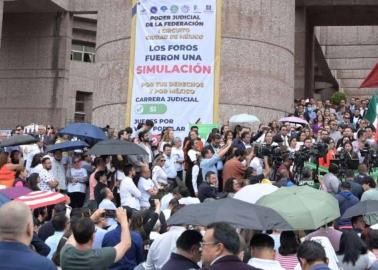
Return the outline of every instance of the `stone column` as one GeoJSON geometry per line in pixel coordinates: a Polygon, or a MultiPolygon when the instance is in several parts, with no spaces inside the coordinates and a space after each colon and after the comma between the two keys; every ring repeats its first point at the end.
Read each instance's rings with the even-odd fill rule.
{"type": "Polygon", "coordinates": [[[293,110],[294,86],[294,62],[295,0],[273,0],[269,1],[263,0],[228,0],[223,2],[222,27],[222,54],[221,77],[220,114],[223,122],[229,119],[233,114],[242,113],[250,113],[256,115],[263,121],[269,121],[277,118],[293,110]]]}
{"type": "Polygon", "coordinates": [[[299,7],[295,9],[295,92],[295,98],[303,98],[305,95],[305,68],[306,44],[306,7],[299,7]]]}
{"type": "Polygon", "coordinates": [[[130,47],[131,13],[131,0],[118,0],[106,1],[98,0],[99,5],[97,31],[96,58],[99,74],[98,73],[97,89],[94,93],[92,122],[101,126],[108,124],[112,127],[120,128],[125,127],[125,123],[128,82],[128,74],[130,47]]]}

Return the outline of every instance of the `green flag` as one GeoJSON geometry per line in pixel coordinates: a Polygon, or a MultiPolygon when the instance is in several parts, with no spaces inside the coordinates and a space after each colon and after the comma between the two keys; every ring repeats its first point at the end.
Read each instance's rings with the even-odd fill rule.
{"type": "Polygon", "coordinates": [[[368,107],[367,113],[365,114],[364,119],[367,119],[371,124],[375,122],[377,111],[376,106],[377,108],[377,98],[374,94],[370,101],[368,107]]]}

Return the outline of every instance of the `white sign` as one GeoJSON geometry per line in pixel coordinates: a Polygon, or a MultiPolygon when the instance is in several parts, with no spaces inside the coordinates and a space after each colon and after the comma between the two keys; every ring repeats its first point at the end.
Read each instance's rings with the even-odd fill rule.
{"type": "Polygon", "coordinates": [[[188,125],[198,122],[206,124],[217,122],[218,112],[218,99],[220,48],[220,24],[220,1],[214,0],[141,0],[135,3],[132,34],[128,105],[128,124],[135,129],[138,124],[150,118],[155,124],[153,133],[158,134],[166,127],[173,127],[176,136],[186,136],[188,132],[188,125]]]}

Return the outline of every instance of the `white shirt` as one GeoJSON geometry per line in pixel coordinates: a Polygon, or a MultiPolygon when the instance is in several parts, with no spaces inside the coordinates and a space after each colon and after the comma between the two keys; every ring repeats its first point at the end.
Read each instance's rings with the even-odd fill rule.
{"type": "Polygon", "coordinates": [[[168,156],[164,154],[163,156],[164,156],[166,160],[164,166],[164,170],[167,175],[168,178],[176,178],[177,174],[175,163],[175,160],[173,156],[168,156]]]}
{"type": "Polygon", "coordinates": [[[66,176],[64,167],[62,163],[62,161],[59,161],[54,158],[51,158],[52,166],[52,167],[51,171],[54,178],[55,179],[59,182],[59,189],[66,190],[67,188],[66,180],[66,176]]]}
{"type": "Polygon", "coordinates": [[[164,195],[161,200],[161,210],[163,211],[169,207],[169,203],[174,197],[172,193],[167,193],[169,194],[164,195]]]}
{"type": "Polygon", "coordinates": [[[50,169],[48,172],[47,170],[43,168],[39,173],[40,181],[38,184],[39,189],[42,191],[55,191],[55,189],[50,187],[48,184],[50,182],[54,180],[53,176],[50,169]]]}
{"type": "Polygon", "coordinates": [[[183,148],[179,148],[173,147],[172,148],[171,156],[174,158],[175,162],[176,171],[178,172],[183,170],[183,165],[182,163],[178,163],[178,161],[184,161],[184,153],[182,149],[183,148]]]}
{"type": "Polygon", "coordinates": [[[49,237],[45,240],[45,243],[48,247],[49,245],[50,250],[49,254],[47,256],[48,259],[52,259],[53,256],[57,249],[59,243],[64,234],[64,231],[55,231],[54,234],[49,237]]]}
{"type": "Polygon", "coordinates": [[[200,200],[198,198],[194,197],[184,197],[180,199],[179,202],[181,204],[186,205],[195,204],[199,204],[200,202],[200,200]]]}
{"type": "Polygon", "coordinates": [[[42,153],[42,151],[37,144],[33,144],[25,148],[26,161],[26,171],[29,172],[30,172],[30,168],[34,155],[39,154],[37,153],[42,153]]]}
{"type": "Polygon", "coordinates": [[[83,168],[78,169],[72,168],[71,167],[70,172],[72,180],[76,183],[68,183],[67,190],[69,193],[78,192],[85,193],[86,191],[86,185],[85,183],[88,179],[87,171],[83,168]]]}
{"type": "Polygon", "coordinates": [[[28,173],[29,177],[32,173],[36,173],[39,174],[43,168],[43,165],[41,164],[39,164],[33,168],[30,168],[29,175],[28,173]]]}
{"type": "Polygon", "coordinates": [[[248,264],[254,267],[259,268],[265,270],[285,270],[280,264],[278,261],[272,260],[263,259],[255,258],[251,258],[248,262],[248,264]]]}
{"type": "Polygon", "coordinates": [[[155,182],[160,183],[166,185],[167,183],[167,175],[163,168],[159,167],[161,166],[155,165],[152,172],[152,180],[155,182]]]}
{"type": "Polygon", "coordinates": [[[137,210],[140,210],[140,206],[139,199],[141,196],[141,192],[136,186],[131,178],[127,176],[124,176],[120,183],[120,189],[119,187],[120,193],[121,206],[128,206],[137,210]]]}
{"type": "Polygon", "coordinates": [[[140,202],[140,207],[142,207],[149,208],[150,206],[149,199],[151,195],[149,194],[148,190],[149,190],[155,186],[153,181],[150,179],[145,179],[144,177],[140,177],[138,184],[138,189],[139,189],[141,193],[140,202]]]}
{"type": "Polygon", "coordinates": [[[172,252],[176,252],[176,241],[186,229],[184,227],[172,226],[169,231],[159,236],[155,239],[150,247],[147,257],[146,261],[143,265],[146,270],[160,270],[169,259],[172,252]]]}
{"type": "Polygon", "coordinates": [[[256,157],[254,157],[251,161],[249,165],[249,167],[250,167],[256,170],[257,175],[263,174],[263,162],[260,158],[256,157]]]}
{"type": "Polygon", "coordinates": [[[150,163],[152,162],[153,154],[150,146],[145,145],[147,144],[141,143],[138,145],[141,146],[148,154],[148,162],[150,163]]]}

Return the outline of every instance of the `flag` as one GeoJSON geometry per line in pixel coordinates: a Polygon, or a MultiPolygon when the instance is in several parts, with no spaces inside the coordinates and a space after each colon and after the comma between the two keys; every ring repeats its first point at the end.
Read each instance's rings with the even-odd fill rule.
{"type": "Polygon", "coordinates": [[[369,103],[367,112],[364,117],[364,119],[368,120],[370,123],[370,124],[374,126],[375,130],[375,139],[377,142],[378,138],[378,123],[377,113],[378,109],[377,108],[378,104],[378,100],[376,94],[375,96],[374,94],[369,103]]]}
{"type": "Polygon", "coordinates": [[[29,206],[29,208],[34,209],[47,206],[50,205],[54,205],[59,203],[66,202],[67,198],[67,196],[57,192],[45,191],[33,191],[35,192],[30,192],[29,194],[16,198],[15,200],[23,202],[29,206]]]}
{"type": "Polygon", "coordinates": [[[362,84],[361,84],[360,88],[373,88],[378,87],[378,64],[376,64],[376,65],[368,75],[362,84]]]}

